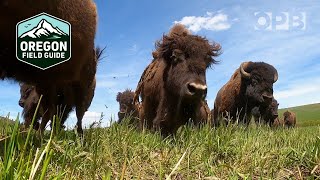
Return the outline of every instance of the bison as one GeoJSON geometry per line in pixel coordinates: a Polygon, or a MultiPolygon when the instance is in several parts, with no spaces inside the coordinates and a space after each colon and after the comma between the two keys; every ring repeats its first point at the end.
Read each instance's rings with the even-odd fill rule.
{"type": "Polygon", "coordinates": [[[278,119],[278,108],[279,104],[276,99],[273,98],[271,103],[266,105],[269,105],[267,106],[262,106],[253,108],[251,112],[254,117],[256,123],[261,122],[267,124],[271,127],[273,126],[276,119],[278,119]]]}
{"type": "MultiPolygon", "coordinates": [[[[20,84],[20,92],[21,98],[20,96],[19,104],[23,109],[22,116],[23,114],[24,122],[25,126],[29,126],[31,124],[37,105],[40,98],[36,91],[34,86],[25,84],[20,84]]],[[[38,113],[37,112],[35,119],[33,127],[38,130],[40,125],[38,121],[40,118],[44,113],[42,106],[39,106],[38,113]]]]}
{"type": "MultiPolygon", "coordinates": [[[[94,50],[94,40],[96,31],[97,19],[97,13],[95,3],[91,0],[35,0],[31,1],[9,0],[2,0],[0,3],[0,26],[5,28],[0,28],[0,72],[1,78],[11,79],[36,86],[36,92],[43,95],[42,105],[54,110],[56,93],[61,89],[66,86],[84,87],[89,85],[83,80],[82,72],[91,64],[94,63],[95,59],[92,50],[94,50]],[[41,70],[17,60],[15,53],[15,34],[16,24],[20,21],[43,12],[47,13],[67,21],[72,25],[71,36],[72,45],[71,47],[72,55],[70,60],[59,65],[50,68],[46,70],[41,70]]],[[[52,118],[53,113],[45,113],[43,118],[48,119],[52,118]]],[[[44,129],[45,121],[41,125],[40,129],[44,129]]],[[[83,94],[80,90],[79,95],[83,94]]]]}
{"type": "Polygon", "coordinates": [[[214,104],[214,108],[213,112],[214,122],[218,122],[222,119],[226,119],[230,120],[234,122],[238,120],[238,121],[243,123],[247,125],[250,121],[252,116],[252,109],[256,107],[260,107],[262,106],[267,107],[272,102],[273,96],[273,84],[278,80],[278,74],[276,69],[272,65],[262,62],[243,62],[240,66],[234,73],[229,81],[220,89],[218,93],[214,104]]]}
{"type": "Polygon", "coordinates": [[[216,43],[210,43],[207,39],[190,33],[183,25],[178,24],[173,26],[168,35],[163,35],[162,40],[156,43],[156,49],[153,54],[154,58],[144,71],[137,86],[135,94],[134,102],[137,103],[140,95],[141,99],[140,126],[145,125],[148,129],[159,130],[165,136],[175,133],[180,126],[188,122],[190,119],[195,120],[206,119],[201,112],[201,107],[207,93],[206,76],[206,70],[213,64],[218,63],[215,59],[220,53],[221,46],[216,43]]]}
{"type": "Polygon", "coordinates": [[[118,122],[121,123],[124,118],[129,115],[133,116],[130,122],[131,123],[135,123],[136,120],[139,116],[139,108],[135,105],[133,101],[134,97],[134,92],[129,89],[127,89],[123,92],[118,92],[116,99],[119,104],[120,110],[118,113],[118,118],[119,118],[118,122]]]}
{"type": "Polygon", "coordinates": [[[287,110],[287,111],[283,113],[283,119],[285,128],[286,127],[295,127],[296,123],[296,114],[293,112],[287,110]]]}
{"type": "MultiPolygon", "coordinates": [[[[74,107],[76,108],[77,122],[77,129],[78,133],[82,134],[82,119],[85,113],[88,109],[91,103],[94,96],[94,92],[96,84],[95,74],[97,67],[97,63],[103,51],[98,48],[94,51],[95,55],[95,60],[82,69],[81,75],[83,80],[82,84],[83,86],[76,85],[76,84],[63,87],[57,88],[55,93],[53,93],[54,97],[50,97],[52,100],[53,106],[47,106],[41,102],[40,106],[40,110],[36,116],[35,125],[35,129],[43,130],[48,122],[53,116],[55,114],[61,115],[60,120],[61,120],[60,124],[62,128],[68,116],[74,107]],[[38,121],[41,116],[42,120],[40,126],[38,121]],[[44,116],[48,113],[51,116],[44,116]],[[61,107],[57,109],[57,107],[61,107]]],[[[36,91],[36,87],[26,84],[21,84],[20,90],[21,96],[19,101],[19,105],[24,108],[23,112],[25,121],[25,126],[29,127],[32,121],[32,118],[39,100],[39,96],[36,91]]]]}

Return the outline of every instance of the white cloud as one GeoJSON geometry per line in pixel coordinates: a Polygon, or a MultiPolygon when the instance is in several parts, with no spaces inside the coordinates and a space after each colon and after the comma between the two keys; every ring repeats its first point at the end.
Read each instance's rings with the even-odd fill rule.
{"type": "Polygon", "coordinates": [[[221,12],[218,12],[218,13],[214,15],[214,13],[210,12],[206,12],[208,13],[204,16],[198,16],[200,17],[193,16],[189,16],[183,17],[180,21],[176,21],[174,22],[175,24],[179,23],[184,25],[188,27],[188,29],[194,32],[197,32],[203,29],[213,31],[219,31],[228,29],[232,26],[231,25],[228,21],[228,16],[225,14],[221,12]]]}

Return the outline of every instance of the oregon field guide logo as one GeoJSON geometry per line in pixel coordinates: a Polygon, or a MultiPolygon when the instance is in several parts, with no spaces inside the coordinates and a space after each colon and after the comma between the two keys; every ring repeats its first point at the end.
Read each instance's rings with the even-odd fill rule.
{"type": "Polygon", "coordinates": [[[21,61],[44,70],[66,61],[71,58],[71,27],[70,23],[66,21],[53,16],[46,13],[42,13],[22,21],[17,24],[16,31],[16,53],[17,59],[21,61]]]}

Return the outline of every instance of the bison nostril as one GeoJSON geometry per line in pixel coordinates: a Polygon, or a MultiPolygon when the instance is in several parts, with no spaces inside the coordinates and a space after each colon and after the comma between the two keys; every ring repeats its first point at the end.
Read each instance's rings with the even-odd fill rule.
{"type": "Polygon", "coordinates": [[[273,99],[273,95],[263,95],[263,98],[266,100],[272,100],[273,99]]]}
{"type": "Polygon", "coordinates": [[[187,86],[190,93],[190,94],[194,95],[196,92],[196,88],[190,84],[187,85],[187,86]]]}
{"type": "Polygon", "coordinates": [[[24,103],[21,101],[19,101],[19,105],[22,107],[24,107],[24,103]]]}
{"type": "Polygon", "coordinates": [[[189,83],[187,84],[188,92],[191,95],[193,95],[206,96],[207,90],[207,86],[205,85],[193,83],[189,83]]]}

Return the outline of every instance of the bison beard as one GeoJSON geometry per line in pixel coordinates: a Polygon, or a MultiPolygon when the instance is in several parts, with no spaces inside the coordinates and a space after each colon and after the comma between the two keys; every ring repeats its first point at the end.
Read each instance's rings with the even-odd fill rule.
{"type": "MultiPolygon", "coordinates": [[[[242,63],[232,76],[230,80],[220,89],[217,95],[214,105],[213,115],[215,124],[218,124],[226,119],[234,122],[238,120],[239,121],[244,123],[247,125],[250,121],[252,116],[252,112],[253,108],[258,107],[268,107],[272,101],[273,95],[273,83],[277,81],[278,77],[277,70],[272,66],[266,63],[262,62],[246,62],[242,63]]],[[[265,116],[265,114],[261,114],[261,116],[265,116]]]]}
{"type": "Polygon", "coordinates": [[[148,129],[159,130],[164,136],[175,133],[180,126],[188,122],[190,119],[194,121],[200,121],[207,118],[209,111],[205,114],[200,112],[204,105],[204,101],[207,92],[206,79],[206,69],[217,62],[213,58],[220,54],[220,45],[215,43],[211,44],[205,38],[191,34],[183,25],[175,25],[170,31],[168,35],[164,35],[161,41],[156,42],[156,50],[153,54],[154,59],[148,66],[143,73],[136,89],[134,101],[137,104],[140,95],[142,100],[141,109],[139,113],[141,127],[145,125],[148,129]]]}
{"type": "MultiPolygon", "coordinates": [[[[43,95],[42,105],[50,109],[55,109],[55,95],[61,89],[66,86],[74,85],[80,87],[89,86],[85,84],[80,73],[90,64],[94,63],[95,59],[92,54],[94,47],[94,40],[96,31],[97,17],[96,7],[92,0],[35,0],[31,1],[9,0],[5,0],[0,2],[0,27],[7,27],[0,29],[0,78],[6,78],[29,84],[36,86],[37,93],[43,95]],[[72,44],[71,51],[73,52],[70,60],[61,64],[48,69],[44,71],[17,60],[15,54],[15,32],[16,24],[20,21],[26,19],[42,12],[44,12],[65,20],[72,24],[71,35],[72,44]]],[[[44,119],[52,119],[53,113],[44,113],[44,119]]],[[[83,92],[79,91],[79,96],[83,96],[83,92]]],[[[41,129],[44,129],[45,124],[41,124],[41,129]]]]}

